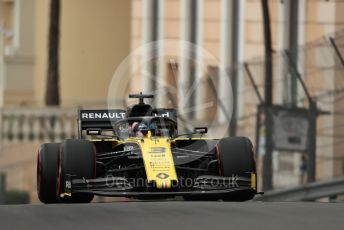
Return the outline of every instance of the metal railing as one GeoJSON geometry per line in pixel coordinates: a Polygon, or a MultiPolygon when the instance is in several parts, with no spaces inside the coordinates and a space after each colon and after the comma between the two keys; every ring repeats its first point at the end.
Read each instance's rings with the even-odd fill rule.
{"type": "Polygon", "coordinates": [[[254,199],[257,201],[312,201],[327,197],[331,200],[337,199],[337,196],[344,194],[344,177],[336,179],[330,181],[309,183],[303,186],[280,190],[276,191],[272,191],[268,192],[261,196],[254,199]]]}

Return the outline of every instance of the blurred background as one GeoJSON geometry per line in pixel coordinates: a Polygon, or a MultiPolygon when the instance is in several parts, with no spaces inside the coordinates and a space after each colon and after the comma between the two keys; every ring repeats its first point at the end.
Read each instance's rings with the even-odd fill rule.
{"type": "Polygon", "coordinates": [[[156,94],[155,105],[161,107],[177,107],[181,110],[181,104],[196,109],[179,117],[183,129],[187,129],[187,123],[200,124],[212,121],[211,135],[249,136],[254,143],[259,176],[258,181],[261,190],[278,190],[305,185],[310,182],[334,181],[343,177],[344,171],[344,13],[344,0],[107,0],[0,0],[0,203],[38,202],[36,191],[36,156],[39,145],[44,142],[57,142],[77,135],[77,109],[82,108],[107,108],[109,87],[115,83],[114,73],[124,59],[129,57],[130,69],[127,74],[121,76],[127,83],[123,86],[118,83],[119,90],[110,95],[116,107],[128,106],[127,97],[129,92],[152,92],[156,94]],[[187,42],[205,51],[206,56],[196,48],[192,52],[182,47],[180,41],[187,42]],[[209,101],[215,102],[201,112],[196,107],[209,101]],[[133,52],[144,45],[153,42],[154,48],[133,52]],[[191,52],[192,61],[180,57],[186,52],[191,52]],[[175,41],[175,48],[164,46],[171,40],[175,41]],[[190,100],[184,103],[185,96],[190,94],[190,100]]]}

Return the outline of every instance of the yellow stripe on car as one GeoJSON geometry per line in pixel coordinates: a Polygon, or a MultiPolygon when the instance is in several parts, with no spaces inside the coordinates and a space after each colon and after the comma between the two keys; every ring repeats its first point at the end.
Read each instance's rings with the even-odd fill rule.
{"type": "Polygon", "coordinates": [[[147,136],[137,143],[140,145],[142,151],[142,155],[148,182],[154,182],[157,189],[166,189],[171,188],[173,181],[178,181],[172,154],[170,146],[170,142],[168,138],[152,137],[150,130],[147,136]]]}
{"type": "Polygon", "coordinates": [[[256,188],[256,174],[255,173],[251,173],[251,188],[257,189],[256,188]]]}
{"type": "Polygon", "coordinates": [[[73,195],[70,193],[61,193],[60,196],[62,198],[66,197],[66,196],[70,197],[73,195]]]}

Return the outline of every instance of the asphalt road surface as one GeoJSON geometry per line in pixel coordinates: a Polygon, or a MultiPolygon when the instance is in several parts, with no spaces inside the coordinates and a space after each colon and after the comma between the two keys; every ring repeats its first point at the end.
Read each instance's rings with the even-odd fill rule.
{"type": "Polygon", "coordinates": [[[256,202],[235,203],[227,202],[194,202],[172,201],[165,201],[161,202],[122,202],[85,204],[31,205],[0,205],[0,230],[15,229],[34,229],[60,230],[71,229],[109,229],[113,230],[120,229],[130,230],[141,229],[151,230],[156,229],[170,229],[177,230],[186,229],[190,230],[197,229],[208,229],[212,230],[229,229],[258,229],[271,230],[284,229],[293,230],[297,229],[308,230],[317,230],[344,229],[344,203],[300,203],[256,202]]]}

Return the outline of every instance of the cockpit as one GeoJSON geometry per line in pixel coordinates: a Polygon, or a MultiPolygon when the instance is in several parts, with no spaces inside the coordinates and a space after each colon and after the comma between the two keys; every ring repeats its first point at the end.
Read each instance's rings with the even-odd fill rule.
{"type": "Polygon", "coordinates": [[[142,138],[147,137],[149,131],[151,134],[151,136],[160,137],[173,137],[177,135],[177,126],[175,121],[171,119],[162,117],[132,117],[130,118],[123,119],[115,123],[113,127],[114,129],[114,134],[120,138],[125,139],[131,137],[138,137],[142,138]]]}

